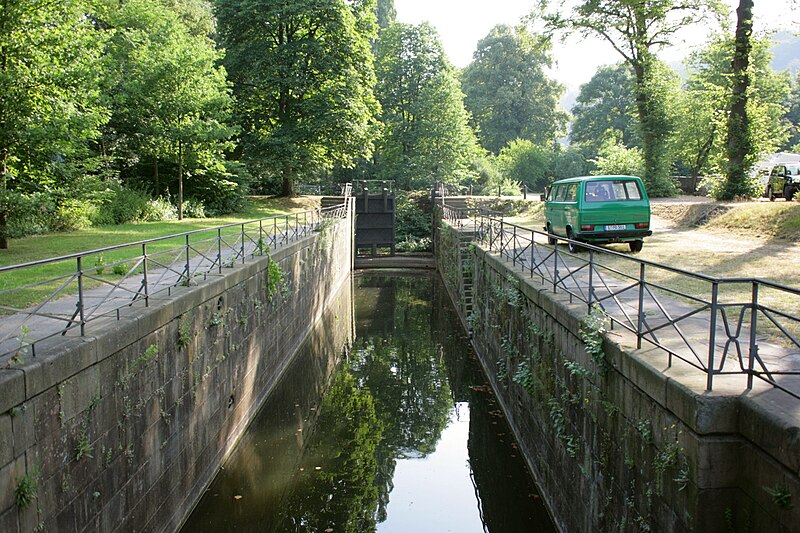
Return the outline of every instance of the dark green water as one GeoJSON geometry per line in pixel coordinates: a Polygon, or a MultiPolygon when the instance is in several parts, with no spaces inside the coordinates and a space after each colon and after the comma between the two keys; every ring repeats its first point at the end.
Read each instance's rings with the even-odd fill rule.
{"type": "Polygon", "coordinates": [[[303,349],[204,495],[182,530],[188,532],[252,531],[267,532],[459,532],[525,533],[555,531],[513,439],[437,277],[357,275],[354,292],[355,342],[344,354],[332,375],[325,375],[330,356],[303,349]]]}

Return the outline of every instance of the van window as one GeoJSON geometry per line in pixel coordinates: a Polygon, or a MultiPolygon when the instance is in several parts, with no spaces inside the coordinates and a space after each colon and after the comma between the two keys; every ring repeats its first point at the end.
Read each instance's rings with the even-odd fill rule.
{"type": "Polygon", "coordinates": [[[553,201],[556,197],[556,196],[559,186],[551,186],[548,190],[548,192],[546,200],[549,201],[553,201]]]}
{"type": "Polygon", "coordinates": [[[605,180],[601,181],[587,182],[585,190],[585,202],[605,202],[612,201],[641,200],[642,196],[641,192],[636,181],[632,180],[605,180]]]}
{"type": "Polygon", "coordinates": [[[557,193],[556,197],[556,201],[562,202],[565,201],[565,196],[569,187],[568,185],[561,185],[557,193]]]}
{"type": "Polygon", "coordinates": [[[571,202],[575,202],[576,200],[577,184],[569,184],[566,188],[564,195],[564,201],[571,202]]]}

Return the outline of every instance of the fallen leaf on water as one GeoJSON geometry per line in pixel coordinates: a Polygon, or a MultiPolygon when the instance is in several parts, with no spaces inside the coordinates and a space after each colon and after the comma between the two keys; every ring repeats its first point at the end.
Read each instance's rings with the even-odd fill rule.
{"type": "Polygon", "coordinates": [[[242,497],[241,495],[235,495],[234,498],[235,500],[239,500],[243,498],[242,497]]]}
{"type": "Polygon", "coordinates": [[[315,469],[316,470],[318,471],[322,469],[322,467],[318,466],[316,466],[315,469]]]}

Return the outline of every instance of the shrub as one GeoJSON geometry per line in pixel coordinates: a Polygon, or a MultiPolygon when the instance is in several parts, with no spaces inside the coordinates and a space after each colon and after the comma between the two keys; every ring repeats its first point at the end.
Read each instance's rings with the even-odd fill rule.
{"type": "Polygon", "coordinates": [[[418,191],[412,192],[398,191],[396,197],[396,234],[398,238],[406,241],[424,238],[430,238],[432,234],[431,218],[432,214],[430,202],[430,197],[428,191],[418,191]]]}
{"type": "Polygon", "coordinates": [[[141,220],[147,208],[147,205],[150,199],[146,193],[134,189],[126,188],[118,185],[108,189],[102,204],[98,209],[93,220],[94,224],[123,224],[141,220]]]}
{"type": "Polygon", "coordinates": [[[50,219],[49,226],[49,231],[68,231],[84,229],[92,225],[91,219],[93,215],[97,210],[96,206],[89,201],[74,198],[70,199],[63,199],[56,207],[55,211],[50,219]]]}
{"type": "Polygon", "coordinates": [[[203,201],[191,198],[193,199],[187,199],[183,204],[183,213],[185,217],[194,218],[205,218],[205,207],[203,201]]]}
{"type": "Polygon", "coordinates": [[[166,220],[172,220],[177,218],[177,209],[167,198],[161,197],[148,200],[145,204],[143,211],[138,221],[155,222],[166,220]]]}

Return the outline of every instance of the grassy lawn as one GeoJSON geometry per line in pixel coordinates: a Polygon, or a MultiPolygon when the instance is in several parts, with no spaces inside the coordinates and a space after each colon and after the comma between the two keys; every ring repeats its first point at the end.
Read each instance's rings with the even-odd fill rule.
{"type": "MultiPolygon", "coordinates": [[[[217,218],[189,219],[94,227],[79,231],[56,233],[11,240],[9,250],[0,250],[0,266],[8,266],[85,251],[237,223],[316,208],[319,204],[318,199],[309,197],[287,198],[253,197],[246,209],[239,213],[217,218]]],[[[0,274],[0,291],[12,290],[0,296],[0,305],[22,308],[43,300],[59,288],[66,280],[49,282],[32,288],[17,289],[28,284],[71,275],[76,271],[76,260],[72,259],[0,274]]],[[[135,261],[125,261],[141,253],[141,246],[135,246],[90,256],[83,261],[83,269],[96,269],[92,274],[113,284],[135,266],[135,261]]],[[[148,246],[148,254],[166,263],[172,262],[178,252],[170,251],[186,242],[181,239],[168,239],[148,246]]],[[[216,236],[216,232],[205,232],[190,238],[192,244],[197,243],[199,248],[205,247],[199,242],[216,236]]],[[[77,293],[77,283],[73,281],[63,291],[63,295],[77,293]]],[[[85,284],[86,289],[100,284],[101,282],[86,279],[85,284]]],[[[234,229],[229,233],[234,234],[238,231],[234,229]]]]}

